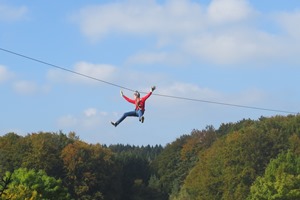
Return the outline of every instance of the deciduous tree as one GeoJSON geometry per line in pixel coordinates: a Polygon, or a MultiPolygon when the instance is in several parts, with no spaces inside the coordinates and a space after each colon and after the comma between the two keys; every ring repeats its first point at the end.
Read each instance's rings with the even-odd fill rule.
{"type": "Polygon", "coordinates": [[[282,199],[291,200],[300,199],[300,156],[295,154],[290,151],[286,153],[281,153],[277,159],[272,160],[266,169],[265,174],[257,179],[251,188],[251,192],[247,200],[254,200],[258,199],[262,200],[275,199],[282,199]]]}
{"type": "Polygon", "coordinates": [[[67,189],[62,186],[62,181],[49,176],[42,170],[34,171],[36,170],[29,170],[25,168],[16,169],[11,175],[8,171],[6,174],[6,178],[11,176],[11,182],[8,186],[8,188],[5,192],[3,196],[4,199],[19,200],[23,199],[38,200],[48,200],[53,199],[62,200],[66,200],[70,199],[70,195],[68,194],[67,189]]]}

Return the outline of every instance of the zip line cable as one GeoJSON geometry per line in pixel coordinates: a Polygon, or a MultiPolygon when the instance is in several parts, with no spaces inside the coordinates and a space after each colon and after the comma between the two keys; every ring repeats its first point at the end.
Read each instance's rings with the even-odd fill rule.
{"type": "MultiPolygon", "coordinates": [[[[0,47],[0,50],[4,52],[18,56],[30,60],[46,65],[77,75],[97,81],[116,87],[130,91],[134,92],[135,90],[110,82],[99,79],[88,75],[71,70],[63,67],[46,62],[35,58],[31,57],[5,49],[0,47]]],[[[199,99],[182,97],[155,93],[154,95],[167,98],[179,99],[182,100],[199,102],[206,103],[221,105],[226,106],[237,107],[250,109],[261,110],[267,111],[284,113],[289,114],[299,114],[296,112],[288,111],[284,110],[280,110],[267,108],[250,106],[234,104],[221,102],[205,100],[199,99]]],[[[140,93],[144,93],[146,92],[142,92],[140,93]]]]}
{"type": "Polygon", "coordinates": [[[214,101],[204,100],[198,99],[188,98],[176,96],[167,95],[159,94],[152,94],[154,95],[164,97],[170,98],[174,98],[184,100],[200,102],[205,103],[216,104],[226,106],[237,107],[251,109],[262,110],[266,111],[277,112],[289,114],[299,114],[296,112],[281,110],[272,109],[259,107],[250,106],[234,104],[222,102],[218,102],[214,101]]]}
{"type": "Polygon", "coordinates": [[[131,91],[135,91],[129,88],[124,87],[120,85],[115,84],[110,82],[99,79],[85,74],[70,70],[66,68],[61,67],[47,62],[31,57],[21,54],[5,49],[4,49],[0,47],[0,51],[1,50],[8,53],[13,54],[17,56],[21,57],[46,65],[59,69],[65,71],[81,76],[98,81],[107,84],[124,89],[131,91]]]}

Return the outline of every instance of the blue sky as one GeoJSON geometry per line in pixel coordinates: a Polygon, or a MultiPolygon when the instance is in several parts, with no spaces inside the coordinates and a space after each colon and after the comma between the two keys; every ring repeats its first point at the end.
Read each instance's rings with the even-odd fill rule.
{"type": "MultiPolygon", "coordinates": [[[[157,86],[155,93],[211,101],[288,111],[298,113],[300,109],[299,75],[300,71],[300,2],[296,0],[251,0],[198,0],[140,1],[136,0],[122,1],[42,1],[0,0],[0,47],[74,71],[135,90],[147,92],[153,84],[157,86]]],[[[236,122],[244,118],[257,119],[262,116],[287,115],[286,113],[241,108],[155,96],[151,96],[146,103],[145,123],[141,125],[136,118],[128,118],[116,128],[109,123],[118,119],[124,112],[133,110],[133,106],[120,97],[120,88],[86,78],[46,65],[0,51],[0,86],[1,96],[0,135],[13,131],[21,135],[42,131],[57,132],[61,130],[65,133],[73,131],[83,140],[91,143],[148,145],[167,144],[184,134],[188,134],[194,129],[204,129],[208,124],[218,128],[221,123],[236,122]]],[[[132,97],[132,92],[123,89],[125,95],[132,97]]]]}

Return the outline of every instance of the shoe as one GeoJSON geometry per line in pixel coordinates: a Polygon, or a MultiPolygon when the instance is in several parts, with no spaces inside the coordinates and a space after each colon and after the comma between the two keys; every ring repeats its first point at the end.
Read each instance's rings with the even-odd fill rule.
{"type": "Polygon", "coordinates": [[[144,121],[144,117],[143,115],[140,119],[140,122],[143,123],[144,121]]]}
{"type": "Polygon", "coordinates": [[[112,125],[116,127],[117,125],[117,123],[113,122],[111,122],[112,125]]]}

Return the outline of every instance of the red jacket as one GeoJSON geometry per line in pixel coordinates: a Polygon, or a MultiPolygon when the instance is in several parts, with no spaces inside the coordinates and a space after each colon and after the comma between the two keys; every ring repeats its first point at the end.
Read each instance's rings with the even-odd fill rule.
{"type": "Polygon", "coordinates": [[[133,99],[128,98],[127,96],[123,95],[123,98],[127,100],[129,102],[136,105],[135,110],[141,109],[139,110],[145,111],[145,101],[151,96],[152,92],[149,92],[148,94],[141,98],[133,99]]]}

